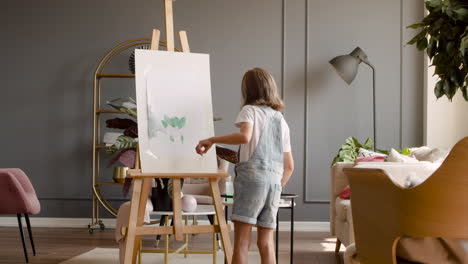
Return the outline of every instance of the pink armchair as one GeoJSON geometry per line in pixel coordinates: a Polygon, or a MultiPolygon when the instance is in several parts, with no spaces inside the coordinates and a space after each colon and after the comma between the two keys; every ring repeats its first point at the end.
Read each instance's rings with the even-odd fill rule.
{"type": "Polygon", "coordinates": [[[21,169],[15,168],[11,168],[7,169],[0,169],[0,214],[16,214],[18,219],[18,223],[24,251],[26,262],[28,262],[28,258],[21,218],[24,213],[31,244],[33,251],[33,255],[36,255],[35,247],[34,245],[29,218],[29,214],[38,214],[40,211],[40,204],[38,200],[34,189],[26,174],[21,169]]]}

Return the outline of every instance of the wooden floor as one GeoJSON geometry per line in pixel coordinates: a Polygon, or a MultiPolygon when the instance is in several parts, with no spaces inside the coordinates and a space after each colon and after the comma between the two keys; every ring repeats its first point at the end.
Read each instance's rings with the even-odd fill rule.
{"type": "MultiPolygon", "coordinates": [[[[37,256],[32,256],[32,252],[28,238],[27,243],[30,259],[29,263],[38,264],[55,264],[88,251],[96,247],[109,248],[115,248],[117,245],[113,237],[114,229],[108,229],[104,231],[95,231],[94,235],[89,234],[87,229],[67,228],[33,228],[33,233],[37,252],[37,256]]],[[[317,263],[328,264],[342,264],[342,253],[337,257],[334,252],[335,240],[325,233],[295,232],[294,264],[313,264],[317,263]]],[[[0,228],[0,263],[25,263],[21,241],[18,228],[0,228]]],[[[192,249],[208,249],[212,246],[210,235],[199,235],[190,237],[190,245],[192,249]]],[[[289,232],[280,232],[280,251],[289,251],[289,232]]],[[[144,240],[144,248],[153,248],[154,241],[149,238],[144,240]]],[[[251,249],[252,251],[257,250],[254,239],[251,249]]],[[[161,247],[164,243],[161,240],[161,247]]],[[[174,246],[178,246],[173,241],[174,246]]]]}

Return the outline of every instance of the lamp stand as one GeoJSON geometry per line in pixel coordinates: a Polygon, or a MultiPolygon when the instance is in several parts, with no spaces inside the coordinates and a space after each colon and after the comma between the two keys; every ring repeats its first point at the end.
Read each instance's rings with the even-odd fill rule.
{"type": "Polygon", "coordinates": [[[373,150],[376,151],[377,141],[376,134],[376,94],[375,89],[376,85],[376,75],[374,66],[368,61],[367,60],[363,60],[363,62],[369,66],[372,70],[372,75],[373,81],[372,85],[373,87],[372,92],[373,112],[372,110],[373,116],[373,140],[374,138],[373,150]]]}

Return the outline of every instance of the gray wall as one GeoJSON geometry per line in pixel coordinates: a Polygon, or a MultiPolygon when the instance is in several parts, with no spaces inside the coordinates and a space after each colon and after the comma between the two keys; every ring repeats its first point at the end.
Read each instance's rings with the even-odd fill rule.
{"type": "MultiPolygon", "coordinates": [[[[285,116],[291,128],[293,151],[296,163],[296,171],[285,191],[299,194],[297,221],[328,221],[329,165],[333,156],[346,137],[353,135],[362,140],[371,135],[371,72],[364,64],[352,86],[345,85],[326,63],[331,57],[349,52],[356,46],[363,48],[377,68],[377,107],[379,148],[419,145],[422,141],[422,55],[413,48],[403,45],[412,34],[404,27],[422,17],[422,1],[357,0],[353,1],[333,0],[253,0],[199,0],[195,1],[179,0],[174,5],[176,30],[187,30],[192,52],[210,53],[211,57],[214,114],[224,119],[215,123],[216,134],[231,133],[235,128],[232,123],[240,107],[240,79],[246,70],[253,67],[263,67],[274,73],[287,105],[285,116]]],[[[110,48],[127,39],[147,37],[153,27],[163,29],[162,1],[150,0],[120,1],[7,0],[0,11],[2,39],[0,43],[4,61],[0,66],[3,100],[0,106],[2,116],[0,167],[20,167],[29,175],[44,208],[40,216],[57,217],[90,217],[90,210],[92,111],[92,74],[99,60],[110,48]]],[[[103,95],[111,98],[134,95],[134,84],[130,81],[113,81],[103,83],[107,89],[103,95]]],[[[109,186],[105,193],[117,205],[122,198],[119,188],[109,186]]],[[[123,58],[120,65],[113,66],[114,72],[128,72],[123,58]]]]}

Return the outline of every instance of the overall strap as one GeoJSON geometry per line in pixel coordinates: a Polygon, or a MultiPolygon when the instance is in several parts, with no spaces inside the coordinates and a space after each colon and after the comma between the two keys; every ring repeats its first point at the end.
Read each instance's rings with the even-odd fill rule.
{"type": "Polygon", "coordinates": [[[253,154],[250,159],[260,161],[264,160],[282,163],[283,159],[282,125],[281,123],[282,119],[281,113],[270,108],[265,107],[261,107],[261,110],[265,113],[267,118],[266,121],[265,126],[260,136],[253,154]],[[274,113],[270,112],[274,111],[274,113]]]}

